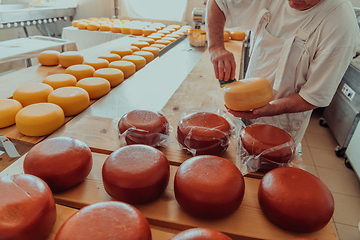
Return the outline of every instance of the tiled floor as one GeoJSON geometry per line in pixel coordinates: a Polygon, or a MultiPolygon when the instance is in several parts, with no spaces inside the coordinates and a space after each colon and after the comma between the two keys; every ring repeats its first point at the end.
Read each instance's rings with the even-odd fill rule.
{"type": "Polygon", "coordinates": [[[360,240],[359,224],[360,220],[360,181],[355,173],[344,165],[344,158],[340,158],[335,155],[335,149],[337,143],[330,130],[319,125],[319,119],[321,116],[321,109],[314,112],[302,143],[302,149],[303,153],[302,158],[308,170],[309,171],[320,178],[325,183],[332,193],[335,201],[335,211],[333,217],[339,240],[360,240]]]}

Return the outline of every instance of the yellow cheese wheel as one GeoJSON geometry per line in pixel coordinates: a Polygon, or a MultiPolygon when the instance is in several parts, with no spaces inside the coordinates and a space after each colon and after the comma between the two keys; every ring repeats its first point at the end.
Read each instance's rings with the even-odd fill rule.
{"type": "Polygon", "coordinates": [[[105,59],[97,58],[93,58],[95,59],[88,59],[83,62],[83,64],[85,64],[91,66],[96,70],[103,68],[107,68],[109,64],[109,61],[105,59]]]}
{"type": "Polygon", "coordinates": [[[156,39],[155,44],[158,44],[169,45],[171,42],[172,41],[164,40],[160,39],[162,40],[157,40],[156,39]]]}
{"type": "Polygon", "coordinates": [[[87,19],[90,21],[96,21],[96,22],[100,21],[100,19],[95,17],[91,17],[87,19]]]}
{"type": "Polygon", "coordinates": [[[223,34],[224,42],[225,42],[229,41],[230,37],[230,32],[226,31],[225,30],[223,34]]]}
{"type": "Polygon", "coordinates": [[[232,32],[231,33],[231,39],[234,40],[242,41],[244,40],[246,36],[245,32],[241,31],[234,31],[232,32]]]}
{"type": "Polygon", "coordinates": [[[65,118],[63,110],[58,105],[50,103],[37,103],[25,107],[18,112],[15,118],[17,130],[24,135],[29,136],[42,136],[47,135],[52,133],[62,126],[65,122],[65,118]]]}
{"type": "Polygon", "coordinates": [[[103,21],[110,21],[110,18],[106,17],[101,17],[100,20],[103,21]]]}
{"type": "Polygon", "coordinates": [[[174,32],[171,34],[168,35],[178,35],[180,37],[186,33],[188,32],[184,30],[179,30],[175,32],[174,32]]]}
{"type": "Polygon", "coordinates": [[[155,42],[155,40],[151,38],[142,38],[138,40],[141,42],[145,42],[149,43],[149,45],[156,43],[155,42]]]}
{"type": "Polygon", "coordinates": [[[160,40],[165,40],[168,41],[173,42],[177,39],[176,38],[170,37],[166,37],[168,36],[164,37],[160,40]]]}
{"type": "Polygon", "coordinates": [[[96,22],[92,22],[87,25],[87,30],[94,31],[95,31],[99,30],[100,26],[100,24],[96,22]]]}
{"type": "Polygon", "coordinates": [[[72,116],[77,114],[86,109],[90,104],[90,100],[89,95],[86,90],[83,89],[79,87],[62,87],[64,88],[59,88],[53,91],[48,97],[48,101],[49,103],[53,103],[59,106],[63,109],[65,116],[72,116]]]}
{"type": "Polygon", "coordinates": [[[126,34],[131,34],[131,28],[128,26],[123,26],[121,33],[126,34]]]}
{"type": "Polygon", "coordinates": [[[182,27],[179,25],[169,25],[168,28],[172,28],[176,30],[176,31],[180,29],[182,27]]]}
{"type": "Polygon", "coordinates": [[[141,49],[136,46],[131,46],[129,47],[133,52],[140,51],[140,50],[141,49]]]}
{"type": "Polygon", "coordinates": [[[70,66],[78,64],[82,64],[84,60],[84,58],[82,54],[76,51],[69,51],[61,53],[59,57],[59,61],[60,65],[66,68],[70,66]]]}
{"type": "Polygon", "coordinates": [[[158,57],[160,49],[159,48],[148,46],[150,47],[145,47],[140,50],[144,51],[148,51],[152,53],[153,53],[153,54],[155,58],[158,57]]]}
{"type": "Polygon", "coordinates": [[[162,30],[165,31],[165,30],[170,32],[170,34],[173,32],[175,32],[175,29],[173,28],[167,27],[162,30]]]}
{"type": "Polygon", "coordinates": [[[136,55],[127,55],[129,56],[124,56],[124,58],[122,60],[133,62],[136,66],[136,69],[137,71],[144,67],[146,64],[146,59],[144,57],[136,55]]]}
{"type": "Polygon", "coordinates": [[[233,110],[238,111],[248,111],[265,105],[269,103],[273,96],[272,88],[270,83],[267,79],[263,78],[248,78],[240,81],[236,81],[227,85],[224,91],[224,100],[227,107],[233,110]]]}
{"type": "Polygon", "coordinates": [[[81,21],[77,20],[73,20],[75,21],[72,21],[72,25],[73,27],[77,27],[77,24],[81,21]]]}
{"type": "Polygon", "coordinates": [[[149,46],[151,47],[155,47],[160,49],[160,50],[166,47],[166,45],[162,44],[153,44],[149,46]]]}
{"type": "Polygon", "coordinates": [[[147,38],[150,38],[156,40],[154,41],[158,40],[161,40],[163,36],[157,35],[152,35],[154,34],[147,36],[147,38]]]}
{"type": "Polygon", "coordinates": [[[22,106],[20,102],[16,100],[12,99],[0,99],[0,128],[2,128],[10,126],[14,124],[15,124],[15,117],[18,112],[22,109],[22,106]]]}
{"type": "Polygon", "coordinates": [[[156,22],[152,24],[154,25],[152,26],[157,26],[161,28],[162,29],[166,27],[166,25],[162,23],[156,22]]]}
{"type": "Polygon", "coordinates": [[[154,28],[146,28],[144,29],[143,30],[143,35],[146,36],[147,36],[153,33],[157,32],[158,31],[154,28]]]}
{"type": "Polygon", "coordinates": [[[116,33],[121,33],[122,29],[122,27],[118,25],[113,25],[111,29],[111,32],[116,33]]]}
{"type": "Polygon", "coordinates": [[[146,60],[146,64],[150,62],[155,58],[153,53],[152,53],[148,51],[141,51],[143,50],[135,52],[134,51],[133,55],[138,55],[144,57],[146,60]]]}
{"type": "Polygon", "coordinates": [[[46,84],[42,83],[30,83],[32,84],[27,84],[19,87],[15,90],[13,94],[13,98],[21,103],[23,107],[36,103],[47,102],[48,95],[53,91],[52,87],[46,84]]]}
{"type": "Polygon", "coordinates": [[[111,31],[112,27],[112,26],[108,24],[103,24],[105,25],[100,25],[99,30],[102,31],[111,31]]]}
{"type": "Polygon", "coordinates": [[[84,64],[76,64],[78,65],[73,65],[67,68],[65,71],[66,74],[70,74],[76,77],[77,81],[78,81],[84,78],[88,77],[92,77],[95,71],[95,70],[92,66],[84,64]]]}
{"type": "Polygon", "coordinates": [[[70,74],[54,74],[46,77],[42,82],[43,83],[50,85],[54,90],[61,87],[71,86],[75,86],[77,82],[77,81],[76,77],[70,74]]]}
{"type": "Polygon", "coordinates": [[[103,96],[109,92],[110,92],[111,88],[110,83],[109,81],[103,78],[97,77],[91,77],[87,78],[84,78],[77,82],[76,86],[82,88],[88,92],[90,99],[97,99],[103,96]]]}
{"type": "Polygon", "coordinates": [[[41,65],[48,66],[55,66],[59,65],[59,58],[60,54],[58,51],[52,50],[46,50],[42,52],[38,55],[38,60],[41,65]]]}
{"type": "Polygon", "coordinates": [[[111,68],[105,68],[95,71],[94,76],[95,77],[101,77],[107,79],[110,83],[111,87],[114,87],[124,81],[124,73],[120,70],[115,68],[109,67],[111,68]]]}
{"type": "Polygon", "coordinates": [[[123,47],[121,48],[115,49],[110,52],[118,55],[121,57],[121,58],[127,55],[132,55],[133,52],[131,48],[127,47],[123,47]]]}
{"type": "Polygon", "coordinates": [[[110,64],[112,61],[116,61],[121,60],[121,58],[118,54],[110,53],[108,54],[104,54],[98,57],[98,58],[102,59],[106,59],[110,64]]]}
{"type": "Polygon", "coordinates": [[[139,36],[143,34],[143,29],[140,27],[134,27],[132,28],[131,29],[131,33],[132,35],[136,35],[139,36]]]}
{"type": "Polygon", "coordinates": [[[161,29],[163,30],[160,30],[156,33],[162,33],[166,35],[166,34],[170,34],[171,32],[167,30],[161,29]]]}
{"type": "Polygon", "coordinates": [[[132,46],[135,46],[141,49],[143,47],[149,46],[151,45],[147,42],[142,42],[138,41],[138,42],[131,43],[132,46]]]}
{"type": "Polygon", "coordinates": [[[179,34],[174,32],[175,33],[169,34],[168,34],[164,37],[169,37],[177,39],[181,37],[183,34],[179,34]]]}
{"type": "Polygon", "coordinates": [[[84,22],[80,22],[77,24],[77,28],[80,30],[87,30],[87,27],[88,23],[84,22]]]}
{"type": "Polygon", "coordinates": [[[136,71],[136,66],[133,62],[122,60],[118,61],[115,61],[109,64],[109,68],[116,68],[122,71],[124,75],[124,78],[127,78],[134,74],[136,71]]]}

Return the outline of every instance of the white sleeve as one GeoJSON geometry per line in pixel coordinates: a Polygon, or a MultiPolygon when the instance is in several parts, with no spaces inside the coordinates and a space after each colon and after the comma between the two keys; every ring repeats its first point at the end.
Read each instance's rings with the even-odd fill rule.
{"type": "Polygon", "coordinates": [[[253,25],[260,10],[264,8],[268,8],[269,4],[273,1],[267,0],[215,0],[220,9],[224,13],[226,20],[225,27],[232,28],[239,28],[243,30],[253,30],[253,25]]]}

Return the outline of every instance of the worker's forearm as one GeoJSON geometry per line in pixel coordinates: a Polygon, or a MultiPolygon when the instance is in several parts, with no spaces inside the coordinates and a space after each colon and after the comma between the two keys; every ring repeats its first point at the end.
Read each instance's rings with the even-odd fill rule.
{"type": "Polygon", "coordinates": [[[216,0],[209,0],[207,4],[206,25],[207,34],[209,49],[210,50],[213,48],[218,48],[216,47],[224,48],[223,32],[224,30],[225,21],[225,17],[223,13],[220,9],[215,1],[216,0]]]}
{"type": "Polygon", "coordinates": [[[317,107],[313,105],[304,100],[298,93],[292,95],[272,101],[270,104],[273,108],[274,114],[275,115],[286,113],[291,113],[302,112],[314,109],[317,107]]]}

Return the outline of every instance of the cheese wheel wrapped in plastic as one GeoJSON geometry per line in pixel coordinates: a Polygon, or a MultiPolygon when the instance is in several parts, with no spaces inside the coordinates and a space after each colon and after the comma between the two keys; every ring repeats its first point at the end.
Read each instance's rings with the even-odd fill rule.
{"type": "Polygon", "coordinates": [[[193,228],[186,230],[179,233],[170,239],[171,240],[231,240],[231,238],[222,233],[212,229],[206,228],[193,228]]]}

